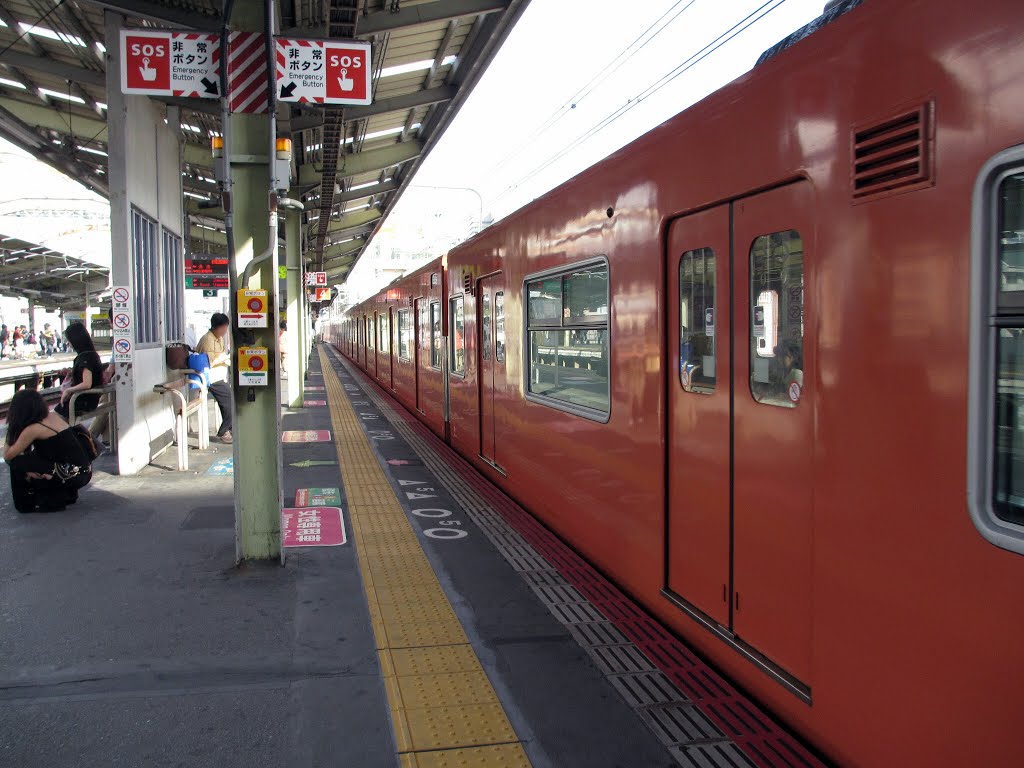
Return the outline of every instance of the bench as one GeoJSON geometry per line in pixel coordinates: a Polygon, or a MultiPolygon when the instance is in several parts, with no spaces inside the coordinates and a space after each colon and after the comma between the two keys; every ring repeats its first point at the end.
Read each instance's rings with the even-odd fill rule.
{"type": "Polygon", "coordinates": [[[108,384],[103,386],[84,390],[80,390],[72,393],[68,404],[70,425],[74,426],[82,421],[103,415],[107,415],[107,445],[114,454],[117,450],[117,417],[115,384],[108,384]],[[100,402],[95,409],[76,415],[76,403],[79,397],[88,394],[107,396],[105,402],[100,402]]]}
{"type": "Polygon", "coordinates": [[[180,369],[173,372],[182,374],[181,378],[155,385],[152,390],[159,394],[171,394],[175,418],[175,441],[177,446],[178,466],[179,471],[188,470],[188,424],[190,416],[198,414],[199,419],[198,438],[200,450],[209,449],[208,398],[207,386],[198,372],[190,369],[180,369]],[[198,397],[191,397],[193,392],[198,392],[198,397]]]}

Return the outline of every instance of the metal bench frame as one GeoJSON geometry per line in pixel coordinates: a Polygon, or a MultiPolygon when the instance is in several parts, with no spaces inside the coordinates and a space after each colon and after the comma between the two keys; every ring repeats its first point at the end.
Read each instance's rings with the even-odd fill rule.
{"type": "Polygon", "coordinates": [[[190,416],[199,413],[198,446],[200,450],[209,449],[208,389],[200,373],[191,369],[179,369],[173,372],[182,374],[181,378],[155,385],[152,390],[159,394],[170,394],[174,396],[175,438],[177,453],[178,471],[185,471],[189,469],[188,452],[188,423],[190,416]],[[192,387],[198,387],[199,396],[193,399],[188,398],[192,387]],[[190,379],[187,374],[193,374],[196,379],[190,379]]]}
{"type": "Polygon", "coordinates": [[[109,384],[99,387],[76,391],[72,393],[68,403],[70,425],[73,426],[85,420],[104,414],[108,415],[107,438],[107,444],[113,453],[117,453],[117,425],[116,392],[114,384],[109,384]],[[109,396],[108,402],[99,404],[95,409],[76,415],[76,402],[79,397],[87,394],[104,395],[109,396]]]}

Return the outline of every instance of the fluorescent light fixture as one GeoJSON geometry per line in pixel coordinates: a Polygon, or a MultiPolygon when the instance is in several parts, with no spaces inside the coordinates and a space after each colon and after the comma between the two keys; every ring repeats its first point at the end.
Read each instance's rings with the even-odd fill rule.
{"type": "Polygon", "coordinates": [[[101,55],[105,55],[107,51],[105,46],[102,42],[96,41],[95,45],[98,51],[101,55]]]}
{"type": "Polygon", "coordinates": [[[390,177],[385,179],[381,182],[376,181],[372,181],[353,186],[349,188],[349,191],[353,191],[369,187],[378,185],[380,183],[386,183],[392,180],[390,177]]]}
{"type": "Polygon", "coordinates": [[[201,201],[205,202],[209,202],[209,198],[206,196],[198,194],[188,191],[184,191],[184,196],[192,198],[201,201]]]}
{"type": "Polygon", "coordinates": [[[85,42],[81,38],[52,30],[44,27],[34,26],[24,22],[20,22],[19,27],[25,33],[34,35],[62,42],[80,47],[87,47],[85,42]]]}
{"type": "MultiPolygon", "coordinates": [[[[429,69],[433,64],[434,59],[428,59],[385,68],[381,71],[381,78],[406,74],[429,69]]],[[[442,66],[446,66],[451,64],[456,60],[457,56],[451,55],[444,58],[442,62],[442,66]]]]}
{"type": "Polygon", "coordinates": [[[346,207],[345,213],[356,211],[370,207],[370,203],[366,203],[361,205],[352,207],[346,207]]]}
{"type": "Polygon", "coordinates": [[[79,97],[44,88],[37,88],[38,92],[44,97],[48,96],[66,101],[81,104],[85,104],[84,99],[79,97]]]}
{"type": "Polygon", "coordinates": [[[105,157],[108,156],[108,153],[102,150],[85,146],[77,146],[77,149],[84,152],[100,155],[105,157]]]}
{"type": "MultiPolygon", "coordinates": [[[[404,126],[368,133],[363,136],[363,141],[372,140],[378,138],[400,134],[405,130],[404,126]]],[[[354,138],[350,137],[345,139],[344,143],[347,144],[354,142],[354,138]]],[[[410,130],[415,130],[420,127],[420,123],[414,123],[410,130]]]]}
{"type": "Polygon", "coordinates": [[[11,87],[23,90],[27,90],[26,86],[19,82],[11,80],[4,78],[0,78],[0,85],[7,87],[11,87]]]}
{"type": "Polygon", "coordinates": [[[203,131],[201,128],[188,124],[181,123],[181,128],[195,133],[202,133],[203,131]]]}
{"type": "Polygon", "coordinates": [[[97,102],[97,107],[98,107],[103,110],[107,110],[109,106],[105,103],[101,102],[97,102]]]}

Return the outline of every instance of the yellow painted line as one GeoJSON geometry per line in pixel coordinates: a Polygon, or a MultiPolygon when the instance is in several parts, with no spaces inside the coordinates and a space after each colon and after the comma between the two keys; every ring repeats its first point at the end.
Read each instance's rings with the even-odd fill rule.
{"type": "Polygon", "coordinates": [[[400,503],[380,465],[325,351],[319,351],[351,525],[389,704],[402,768],[527,768],[531,765],[417,538],[400,503]]]}

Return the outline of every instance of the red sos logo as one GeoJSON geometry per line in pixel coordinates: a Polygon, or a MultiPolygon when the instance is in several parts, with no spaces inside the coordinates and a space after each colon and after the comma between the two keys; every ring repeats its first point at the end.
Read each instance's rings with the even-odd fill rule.
{"type": "Polygon", "coordinates": [[[329,100],[340,100],[369,103],[369,49],[358,47],[327,47],[325,52],[327,61],[327,72],[326,95],[329,100]]]}
{"type": "Polygon", "coordinates": [[[143,35],[126,35],[124,39],[124,53],[123,62],[125,81],[128,88],[146,91],[155,90],[169,90],[171,86],[170,42],[168,38],[143,35]]]}

